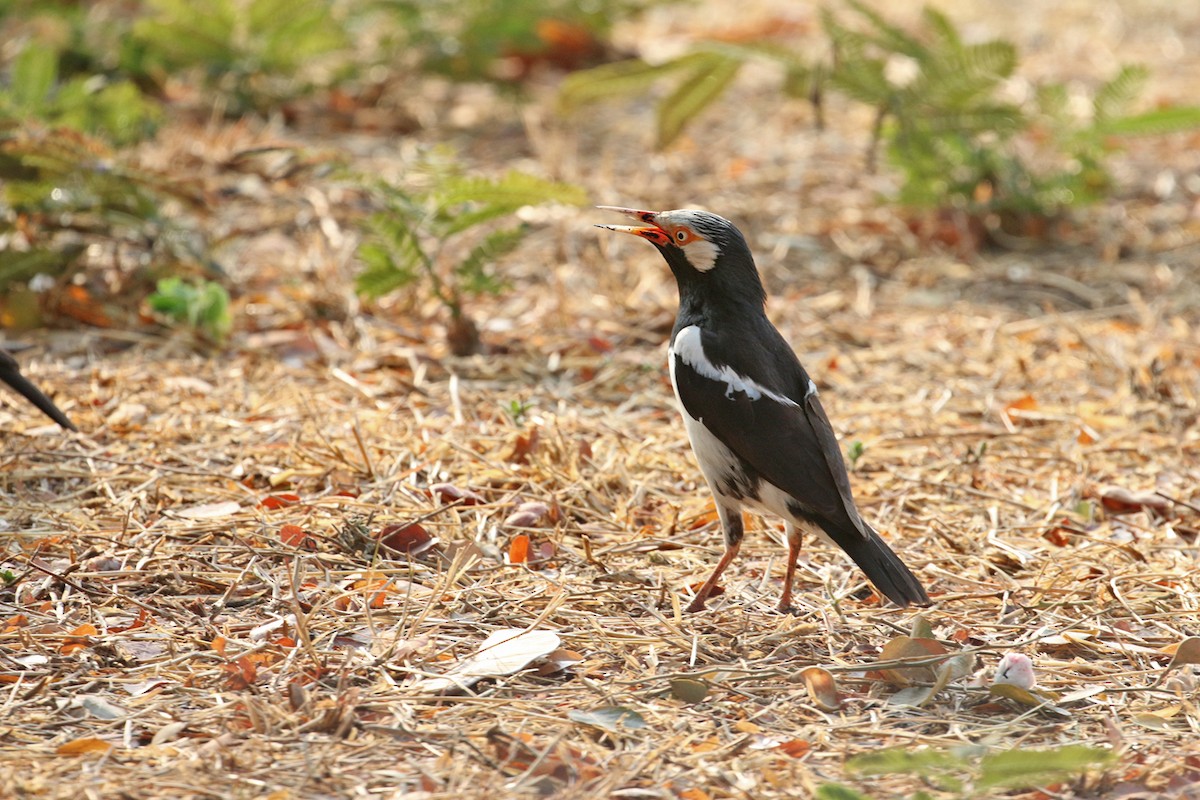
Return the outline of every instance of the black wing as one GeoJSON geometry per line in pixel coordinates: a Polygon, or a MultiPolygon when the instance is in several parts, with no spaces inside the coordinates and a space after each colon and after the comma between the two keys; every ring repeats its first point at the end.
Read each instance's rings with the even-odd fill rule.
{"type": "MultiPolygon", "coordinates": [[[[725,445],[754,469],[762,478],[790,495],[807,517],[848,534],[868,535],[854,504],[848,478],[836,437],[815,393],[807,391],[808,377],[796,362],[795,377],[805,385],[796,391],[776,392],[774,398],[765,393],[753,400],[746,392],[730,391],[726,382],[706,377],[677,355],[673,355],[676,384],[682,404],[689,415],[700,420],[725,445]]],[[[701,331],[701,343],[706,354],[716,349],[709,343],[710,335],[701,331]]]]}
{"type": "Polygon", "coordinates": [[[18,364],[12,356],[5,351],[0,350],[0,379],[32,403],[63,428],[74,431],[78,430],[65,414],[42,392],[20,373],[18,364]]]}

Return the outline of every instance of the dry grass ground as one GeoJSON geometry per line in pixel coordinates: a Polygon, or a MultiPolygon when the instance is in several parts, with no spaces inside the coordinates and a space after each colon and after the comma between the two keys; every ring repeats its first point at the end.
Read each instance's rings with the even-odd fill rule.
{"type": "MultiPolygon", "coordinates": [[[[228,170],[228,155],[265,143],[294,145],[305,160],[336,151],[364,170],[403,175],[414,143],[358,139],[307,141],[267,128],[175,127],[145,157],[184,164],[213,189],[231,187],[212,224],[248,232],[220,255],[238,280],[241,329],[226,352],[197,356],[188,341],[113,330],[61,333],[45,341],[66,360],[38,359],[26,370],[59,399],[85,433],[67,437],[11,402],[0,407],[0,514],[8,583],[0,593],[0,795],[16,797],[617,797],[742,798],[809,797],[823,782],[845,782],[877,798],[946,793],[913,776],[866,778],[845,773],[846,758],[888,747],[1034,749],[1084,743],[1116,752],[1114,765],[1028,795],[1040,797],[1193,797],[1200,770],[1195,667],[1165,673],[1172,646],[1200,633],[1196,538],[1200,525],[1200,299],[1196,285],[1196,143],[1182,137],[1137,148],[1119,161],[1131,188],[1051,250],[983,255],[967,264],[920,250],[896,214],[876,201],[888,181],[861,171],[866,130],[848,110],[820,134],[751,75],[743,96],[668,155],[646,153],[647,118],[607,115],[561,123],[537,100],[516,121],[509,105],[463,91],[454,143],[483,166],[522,165],[585,184],[599,201],[654,207],[703,204],[746,229],[773,294],[769,310],[817,380],[843,444],[862,443],[852,480],[862,508],[924,580],[937,604],[922,614],[944,649],[974,653],[974,670],[917,707],[892,702],[898,687],[870,671],[887,643],[912,629],[916,613],[883,606],[839,553],[817,544],[803,558],[796,613],[776,614],[784,549],[771,522],[757,522],[709,612],[683,615],[688,586],[708,574],[721,541],[675,411],[663,364],[675,293],[652,249],[594,235],[601,212],[550,213],[506,270],[518,288],[474,307],[495,353],[465,360],[446,357],[434,306],[399,301],[365,315],[352,296],[351,191],[331,176],[252,180],[228,170]],[[490,633],[504,628],[555,631],[563,649],[526,671],[482,681],[460,696],[433,695],[417,683],[467,659],[490,633]],[[989,696],[987,682],[1001,656],[1025,652],[1054,702],[1034,707],[989,696]],[[415,522],[439,543],[414,556],[381,550],[355,532],[415,522]],[[608,729],[578,715],[618,706],[638,715],[608,729]],[[800,672],[815,664],[834,677],[837,695],[805,685],[800,672]],[[534,562],[506,563],[514,536],[529,535],[534,562]],[[520,531],[507,520],[526,501],[546,507],[520,531]],[[1181,178],[1173,195],[1156,197],[1150,187],[1164,169],[1181,178]],[[1137,494],[1119,509],[1112,487],[1137,494]]],[[[1200,30],[1169,6],[1111,4],[1089,24],[1067,3],[1052,5],[1107,51],[1126,52],[1164,25],[1200,53],[1200,30]]],[[[1039,66],[1061,48],[983,10],[977,24],[1019,39],[1039,66]]],[[[1179,98],[1170,55],[1131,54],[1159,68],[1161,96],[1179,98]]]]}

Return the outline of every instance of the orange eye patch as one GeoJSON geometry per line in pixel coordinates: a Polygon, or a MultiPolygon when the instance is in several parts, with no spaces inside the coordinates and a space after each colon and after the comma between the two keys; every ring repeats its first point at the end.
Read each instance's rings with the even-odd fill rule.
{"type": "Polygon", "coordinates": [[[671,231],[671,238],[673,243],[679,246],[684,246],[696,240],[697,236],[688,228],[681,227],[671,231]]]}

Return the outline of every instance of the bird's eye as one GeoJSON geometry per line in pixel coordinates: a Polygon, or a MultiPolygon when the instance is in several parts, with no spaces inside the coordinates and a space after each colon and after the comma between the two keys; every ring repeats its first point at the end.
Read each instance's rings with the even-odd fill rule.
{"type": "Polygon", "coordinates": [[[687,240],[688,236],[687,232],[684,230],[679,230],[676,234],[676,238],[679,242],[683,242],[687,240]]]}

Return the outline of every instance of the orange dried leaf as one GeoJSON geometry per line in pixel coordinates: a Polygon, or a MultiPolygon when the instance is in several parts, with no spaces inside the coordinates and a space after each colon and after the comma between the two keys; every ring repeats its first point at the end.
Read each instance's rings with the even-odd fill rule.
{"type": "Polygon", "coordinates": [[[68,634],[64,639],[64,643],[59,647],[59,652],[64,655],[70,654],[82,649],[86,649],[89,645],[87,637],[97,635],[98,631],[95,626],[88,623],[79,626],[68,634]]]}
{"type": "Polygon", "coordinates": [[[299,495],[291,493],[270,494],[262,500],[259,505],[264,508],[270,510],[274,510],[298,504],[301,501],[299,495]]]}
{"type": "Polygon", "coordinates": [[[811,744],[806,740],[795,739],[780,743],[777,748],[787,755],[793,758],[800,758],[808,754],[811,749],[811,744]]]}
{"type": "MultiPolygon", "coordinates": [[[[713,598],[723,595],[726,590],[720,585],[714,585],[708,597],[713,598]]],[[[699,592],[705,582],[702,581],[698,581],[687,585],[693,595],[699,592]]]]}
{"type": "Polygon", "coordinates": [[[279,535],[280,540],[283,544],[300,549],[311,551],[317,549],[317,542],[301,527],[294,524],[286,524],[281,527],[279,535]]]}
{"type": "Polygon", "coordinates": [[[530,547],[530,540],[528,535],[524,534],[518,534],[511,540],[508,553],[508,564],[524,564],[528,562],[530,547]]]}
{"type": "Polygon", "coordinates": [[[211,649],[219,655],[225,655],[227,643],[227,640],[222,635],[216,635],[209,645],[211,649]]]}
{"type": "Polygon", "coordinates": [[[226,675],[226,687],[232,690],[245,690],[253,684],[257,676],[257,666],[254,659],[244,656],[231,663],[225,664],[223,668],[226,675]]]}
{"type": "Polygon", "coordinates": [[[72,756],[106,752],[112,749],[113,745],[107,741],[93,737],[83,737],[63,744],[56,748],[55,754],[72,756]]]}

